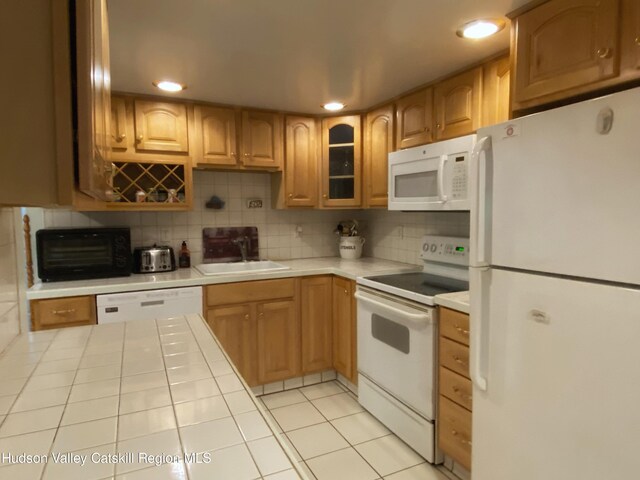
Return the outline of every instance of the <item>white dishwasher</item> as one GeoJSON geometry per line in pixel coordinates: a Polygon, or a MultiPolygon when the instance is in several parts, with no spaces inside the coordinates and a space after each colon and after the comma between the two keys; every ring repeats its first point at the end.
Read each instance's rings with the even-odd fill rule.
{"type": "Polygon", "coordinates": [[[202,287],[187,287],[180,288],[142,291],[113,294],[98,295],[96,300],[97,306],[97,316],[98,324],[114,323],[135,320],[161,319],[190,314],[203,314],[202,298],[202,287]]]}

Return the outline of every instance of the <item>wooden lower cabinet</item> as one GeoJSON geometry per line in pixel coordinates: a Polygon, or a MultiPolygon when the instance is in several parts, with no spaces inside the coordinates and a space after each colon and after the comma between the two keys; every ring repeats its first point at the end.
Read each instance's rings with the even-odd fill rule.
{"type": "Polygon", "coordinates": [[[67,297],[53,299],[33,300],[30,302],[32,331],[84,325],[91,325],[96,324],[96,303],[95,296],[89,296],[67,297]]]}
{"type": "Polygon", "coordinates": [[[332,300],[332,276],[316,276],[301,279],[300,297],[301,313],[302,373],[306,374],[318,372],[333,368],[333,349],[332,300]]]}
{"type": "Polygon", "coordinates": [[[251,386],[274,382],[301,375],[300,344],[300,319],[298,311],[297,279],[281,279],[221,284],[206,287],[207,322],[247,383],[251,386]]]}
{"type": "Polygon", "coordinates": [[[250,385],[257,385],[257,359],[255,355],[257,340],[256,331],[255,304],[243,304],[211,308],[207,312],[207,321],[212,328],[214,333],[236,367],[245,380],[250,385]]]}
{"type": "Polygon", "coordinates": [[[452,458],[466,469],[471,470],[472,424],[472,385],[469,372],[469,315],[464,313],[446,308],[439,307],[439,393],[437,427],[438,446],[444,453],[452,458]]]}
{"type": "Polygon", "coordinates": [[[258,384],[265,384],[301,375],[301,365],[300,352],[301,348],[300,335],[300,322],[297,314],[296,303],[294,299],[260,303],[256,305],[257,317],[258,384]]]}
{"type": "Polygon", "coordinates": [[[333,363],[334,369],[356,385],[357,381],[357,366],[356,309],[354,297],[355,289],[355,282],[341,277],[333,277],[333,363]]]}
{"type": "Polygon", "coordinates": [[[206,320],[221,344],[249,386],[260,385],[333,369],[353,383],[357,382],[356,327],[355,281],[329,275],[209,285],[205,289],[206,320]]]}

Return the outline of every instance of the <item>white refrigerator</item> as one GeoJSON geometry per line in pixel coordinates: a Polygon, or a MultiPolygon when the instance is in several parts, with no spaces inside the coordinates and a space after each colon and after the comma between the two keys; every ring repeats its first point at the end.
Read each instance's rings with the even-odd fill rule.
{"type": "Polygon", "coordinates": [[[473,384],[472,479],[478,480],[591,480],[640,478],[640,88],[517,119],[481,130],[472,161],[471,266],[471,373],[473,384]]]}

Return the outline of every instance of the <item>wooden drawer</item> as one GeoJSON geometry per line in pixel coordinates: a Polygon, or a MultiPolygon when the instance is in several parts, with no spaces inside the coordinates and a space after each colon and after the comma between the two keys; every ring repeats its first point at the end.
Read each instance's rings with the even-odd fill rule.
{"type": "Polygon", "coordinates": [[[440,367],[439,390],[441,395],[445,396],[449,399],[471,411],[472,409],[472,381],[444,367],[440,367]]]}
{"type": "Polygon", "coordinates": [[[96,324],[96,308],[94,296],[81,296],[77,297],[70,297],[31,301],[32,331],[70,326],[87,325],[96,324]]]}
{"type": "Polygon", "coordinates": [[[471,469],[472,418],[471,413],[442,395],[439,398],[439,410],[438,445],[440,449],[469,470],[471,469]]]}
{"type": "Polygon", "coordinates": [[[461,312],[442,307],[440,307],[440,335],[444,336],[451,339],[468,346],[469,344],[469,315],[461,312]]]}
{"type": "Polygon", "coordinates": [[[441,367],[445,367],[455,372],[468,378],[470,378],[469,369],[469,347],[440,336],[439,358],[441,367]]]}
{"type": "Polygon", "coordinates": [[[295,279],[291,278],[279,279],[232,283],[206,286],[206,297],[208,306],[228,305],[266,300],[295,297],[295,279]]]}

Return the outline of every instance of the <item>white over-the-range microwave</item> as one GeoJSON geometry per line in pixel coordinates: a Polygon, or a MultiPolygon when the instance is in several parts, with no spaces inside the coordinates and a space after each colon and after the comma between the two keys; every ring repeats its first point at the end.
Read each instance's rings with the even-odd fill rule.
{"type": "Polygon", "coordinates": [[[388,209],[408,211],[459,211],[470,210],[469,178],[471,158],[476,139],[476,134],[394,152],[389,154],[389,188],[388,209]]]}

